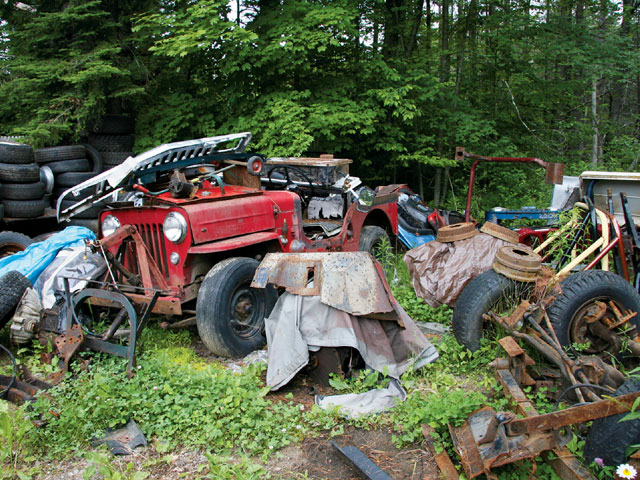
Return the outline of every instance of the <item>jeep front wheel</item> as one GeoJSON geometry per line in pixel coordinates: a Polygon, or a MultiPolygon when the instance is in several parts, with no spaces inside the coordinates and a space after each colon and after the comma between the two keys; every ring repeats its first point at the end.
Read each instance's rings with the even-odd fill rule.
{"type": "Polygon", "coordinates": [[[259,262],[251,258],[235,257],[218,262],[206,275],[198,292],[196,312],[196,319],[199,335],[209,350],[217,355],[225,357],[241,357],[263,346],[266,341],[263,331],[264,320],[270,313],[277,299],[277,293],[272,284],[263,289],[250,288],[250,285],[259,262]]]}

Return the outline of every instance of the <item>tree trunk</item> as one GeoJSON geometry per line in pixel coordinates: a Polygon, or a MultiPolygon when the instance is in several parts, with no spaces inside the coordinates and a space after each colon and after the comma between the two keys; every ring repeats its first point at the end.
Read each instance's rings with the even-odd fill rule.
{"type": "Polygon", "coordinates": [[[440,73],[439,77],[441,82],[447,81],[449,72],[449,55],[448,51],[449,45],[449,0],[442,0],[440,20],[441,21],[440,32],[440,48],[441,52],[440,73]]]}
{"type": "Polygon", "coordinates": [[[434,182],[434,192],[433,207],[437,209],[440,203],[441,191],[442,168],[438,167],[436,171],[434,182]]]}
{"type": "Polygon", "coordinates": [[[598,96],[597,91],[597,82],[595,79],[592,81],[591,106],[592,120],[593,134],[592,153],[592,157],[591,161],[594,166],[597,166],[599,162],[599,135],[598,122],[597,99],[598,96]]]}

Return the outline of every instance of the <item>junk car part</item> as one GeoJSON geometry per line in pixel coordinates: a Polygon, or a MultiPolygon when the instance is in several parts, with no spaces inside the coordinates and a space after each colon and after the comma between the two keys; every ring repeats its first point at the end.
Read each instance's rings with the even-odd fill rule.
{"type": "Polygon", "coordinates": [[[153,178],[157,173],[172,170],[179,167],[215,162],[224,159],[233,159],[233,154],[237,154],[238,159],[243,158],[242,153],[253,136],[248,132],[241,133],[204,138],[161,145],[135,157],[130,157],[121,164],[81,183],[65,191],[59,198],[57,204],[57,216],[58,222],[68,220],[73,216],[86,210],[96,203],[116,194],[122,187],[126,180],[133,184],[137,179],[146,180],[153,178]],[[64,199],[73,200],[74,195],[80,197],[82,192],[88,191],[94,194],[65,209],[60,209],[64,199]],[[233,147],[228,147],[228,143],[235,143],[233,147]]]}
{"type": "Polygon", "coordinates": [[[474,161],[471,167],[465,214],[465,221],[470,222],[471,199],[472,199],[476,168],[481,161],[490,162],[525,163],[533,163],[545,168],[546,173],[545,182],[552,184],[562,184],[563,176],[564,164],[558,163],[552,163],[546,162],[538,158],[526,157],[491,157],[478,155],[466,152],[463,147],[456,147],[456,160],[462,160],[466,158],[472,158],[474,161]]]}

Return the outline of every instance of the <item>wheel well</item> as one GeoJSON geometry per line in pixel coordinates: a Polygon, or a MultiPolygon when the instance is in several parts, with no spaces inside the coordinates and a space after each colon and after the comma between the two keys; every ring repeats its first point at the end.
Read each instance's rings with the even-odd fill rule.
{"type": "Polygon", "coordinates": [[[387,215],[383,211],[379,210],[372,210],[366,217],[363,226],[374,225],[378,226],[384,229],[388,234],[393,246],[396,242],[396,236],[393,229],[390,221],[387,215]]]}

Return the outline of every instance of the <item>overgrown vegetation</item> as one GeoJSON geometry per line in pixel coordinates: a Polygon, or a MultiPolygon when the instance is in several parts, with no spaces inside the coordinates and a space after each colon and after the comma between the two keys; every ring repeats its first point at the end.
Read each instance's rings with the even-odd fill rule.
{"type": "MultiPolygon", "coordinates": [[[[76,140],[93,128],[102,113],[127,113],[137,118],[136,152],[171,141],[250,129],[255,135],[254,149],[268,155],[281,156],[328,152],[357,160],[352,171],[372,183],[407,182],[430,202],[454,207],[464,192],[467,165],[457,165],[452,157],[456,144],[485,155],[521,155],[566,162],[572,175],[586,168],[636,170],[638,165],[640,37],[637,1],[552,0],[541,3],[481,0],[395,1],[369,0],[297,1],[249,0],[204,0],[193,2],[91,0],[34,0],[24,2],[0,1],[0,134],[25,135],[39,147],[76,140]]],[[[548,195],[536,166],[491,166],[479,168],[474,212],[493,206],[545,205],[548,195]]]]}
{"type": "MultiPolygon", "coordinates": [[[[454,456],[447,424],[460,425],[472,411],[487,405],[501,411],[510,408],[487,364],[500,354],[495,340],[484,340],[481,350],[472,353],[457,343],[452,335],[445,335],[437,344],[440,359],[416,371],[403,374],[402,383],[408,394],[407,399],[388,413],[356,419],[345,418],[337,409],[325,411],[316,406],[306,408],[294,402],[292,393],[275,402],[262,381],[265,365],[251,365],[236,374],[218,362],[207,361],[197,355],[191,347],[193,333],[188,331],[171,332],[149,327],[143,333],[137,371],[132,379],[127,378],[124,359],[90,352],[90,365],[85,371],[74,361],[73,376],[41,396],[30,408],[8,409],[6,402],[0,401],[0,460],[3,478],[37,478],[39,470],[30,466],[35,458],[85,458],[84,477],[112,480],[145,480],[155,465],[172,462],[173,454],[186,448],[202,451],[207,459],[198,468],[197,477],[239,479],[282,478],[267,470],[262,462],[291,442],[298,442],[309,436],[324,434],[330,437],[342,435],[350,424],[358,428],[393,430],[396,447],[403,448],[421,444],[423,423],[434,428],[436,449],[445,448],[454,456]],[[91,448],[91,442],[104,434],[104,429],[123,426],[129,418],[134,418],[160,457],[135,468],[129,460],[117,461],[104,450],[91,448]],[[30,420],[47,420],[46,428],[34,428],[30,420]]],[[[398,299],[415,320],[448,324],[451,312],[445,308],[432,309],[416,298],[408,282],[408,273],[400,258],[396,257],[393,288],[398,299]]],[[[387,384],[383,374],[365,373],[354,379],[333,379],[332,384],[337,393],[360,392],[387,384]]],[[[523,462],[495,470],[501,480],[518,479],[534,468],[531,463],[523,462]]],[[[18,360],[37,370],[39,351],[22,349],[18,360]]],[[[549,408],[543,393],[528,393],[541,412],[549,408]]],[[[537,478],[556,478],[547,465],[537,461],[537,478]]],[[[299,473],[298,478],[307,478],[306,473],[299,473]]]]}

